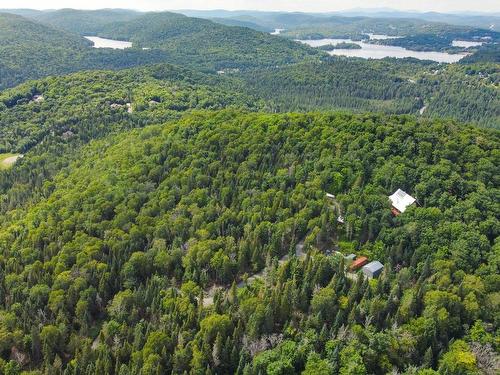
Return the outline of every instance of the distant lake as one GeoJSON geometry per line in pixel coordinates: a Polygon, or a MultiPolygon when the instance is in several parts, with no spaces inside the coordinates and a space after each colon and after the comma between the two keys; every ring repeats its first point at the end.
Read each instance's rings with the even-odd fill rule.
{"type": "Polygon", "coordinates": [[[401,38],[398,36],[391,36],[383,34],[379,34],[367,33],[365,34],[368,35],[370,39],[375,40],[379,40],[394,39],[401,38]]]}
{"type": "Polygon", "coordinates": [[[277,28],[276,27],[274,31],[269,34],[274,35],[278,35],[282,32],[286,30],[285,29],[277,28]]]}
{"type": "MultiPolygon", "coordinates": [[[[362,47],[361,49],[337,49],[327,52],[331,55],[354,57],[359,57],[367,59],[381,59],[386,57],[401,58],[405,58],[410,57],[422,60],[430,60],[443,63],[455,63],[467,55],[465,54],[452,54],[441,52],[434,52],[412,51],[402,47],[372,44],[358,41],[354,41],[350,39],[322,39],[318,40],[296,40],[313,47],[319,47],[325,45],[335,45],[343,42],[348,43],[355,43],[362,47]]],[[[382,35],[374,35],[370,35],[371,39],[377,39],[375,36],[379,37],[378,39],[385,39],[379,36],[385,37],[382,35]]],[[[391,38],[385,35],[386,39],[391,38]]]]}
{"type": "Polygon", "coordinates": [[[472,47],[480,46],[484,43],[483,42],[479,42],[460,40],[453,40],[452,42],[452,46],[457,47],[467,48],[472,47]]]}
{"type": "Polygon", "coordinates": [[[96,48],[105,48],[120,49],[131,48],[132,46],[132,42],[114,40],[97,37],[85,36],[85,38],[93,42],[94,43],[93,47],[96,48]]]}

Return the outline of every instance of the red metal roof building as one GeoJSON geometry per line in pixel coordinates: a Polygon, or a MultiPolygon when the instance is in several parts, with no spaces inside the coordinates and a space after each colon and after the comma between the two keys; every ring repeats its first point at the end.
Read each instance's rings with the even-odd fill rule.
{"type": "Polygon", "coordinates": [[[366,264],[368,261],[367,257],[362,256],[353,261],[349,268],[351,272],[357,270],[366,264]]]}

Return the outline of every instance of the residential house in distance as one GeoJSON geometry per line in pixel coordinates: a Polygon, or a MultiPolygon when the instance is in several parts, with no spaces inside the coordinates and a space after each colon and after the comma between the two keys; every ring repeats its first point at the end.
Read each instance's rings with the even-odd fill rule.
{"type": "Polygon", "coordinates": [[[392,204],[392,210],[391,208],[392,213],[396,216],[404,212],[408,207],[416,202],[416,199],[399,188],[395,193],[388,197],[392,204]]]}
{"type": "Polygon", "coordinates": [[[369,278],[376,278],[380,275],[384,268],[383,264],[378,261],[373,261],[363,266],[362,270],[365,276],[369,278]]]}

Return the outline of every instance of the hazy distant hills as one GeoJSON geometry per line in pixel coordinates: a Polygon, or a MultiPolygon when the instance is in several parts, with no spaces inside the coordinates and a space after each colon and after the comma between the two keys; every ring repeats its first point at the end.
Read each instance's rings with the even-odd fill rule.
{"type": "Polygon", "coordinates": [[[234,26],[245,27],[259,31],[264,32],[272,32],[275,28],[258,24],[258,20],[245,20],[233,18],[221,18],[216,17],[212,18],[209,18],[211,21],[225,25],[230,26],[234,26]]]}
{"type": "MultiPolygon", "coordinates": [[[[352,17],[387,18],[399,18],[421,20],[433,22],[447,23],[452,25],[469,26],[493,30],[500,31],[500,14],[496,13],[489,14],[485,13],[459,13],[453,14],[433,12],[419,12],[401,11],[390,9],[354,9],[350,10],[337,12],[313,13],[287,12],[242,11],[212,10],[207,11],[191,10],[180,10],[179,12],[192,17],[215,18],[250,19],[248,18],[259,19],[263,22],[278,20],[284,15],[289,19],[299,19],[303,21],[311,20],[311,17],[318,18],[326,18],[334,16],[347,18],[352,17]]],[[[279,25],[274,26],[279,28],[279,25]]]]}
{"type": "MultiPolygon", "coordinates": [[[[401,11],[390,9],[354,9],[340,12],[310,13],[296,12],[275,12],[244,10],[237,11],[219,10],[180,10],[174,11],[191,17],[206,18],[226,25],[248,27],[260,31],[271,31],[275,28],[294,28],[305,25],[324,22],[346,24],[359,21],[365,18],[388,19],[407,19],[450,24],[451,25],[468,26],[498,31],[500,30],[500,14],[496,13],[489,14],[485,13],[460,13],[452,14],[433,12],[419,12],[401,11]]],[[[143,12],[124,9],[81,10],[67,9],[41,11],[28,9],[10,9],[2,11],[16,14],[33,19],[82,34],[94,34],[100,31],[103,26],[110,23],[128,21],[141,16],[143,12]]]]}
{"type": "Polygon", "coordinates": [[[343,33],[352,36],[364,31],[370,31],[380,33],[392,30],[392,34],[405,35],[426,32],[462,32],[476,28],[488,30],[494,30],[500,23],[500,17],[483,15],[477,16],[455,15],[436,13],[426,13],[387,11],[358,11],[315,13],[287,12],[235,11],[216,10],[210,11],[197,11],[183,10],[179,12],[191,16],[209,18],[226,19],[243,21],[269,28],[282,28],[288,30],[285,35],[297,37],[314,37],[317,30],[322,30],[322,34],[327,33],[339,36],[343,33]]]}
{"type": "Polygon", "coordinates": [[[406,12],[388,9],[386,10],[378,10],[357,10],[338,12],[334,13],[344,16],[360,16],[373,17],[396,18],[410,18],[426,20],[427,21],[440,22],[457,25],[471,26],[481,28],[488,29],[496,31],[500,31],[500,13],[494,13],[490,14],[484,13],[473,13],[467,14],[463,13],[449,14],[434,12],[406,12]]]}
{"type": "Polygon", "coordinates": [[[192,66],[203,66],[214,70],[235,69],[260,66],[281,65],[301,61],[308,58],[320,55],[319,51],[286,39],[273,36],[265,33],[242,27],[232,27],[213,22],[209,20],[189,17],[180,14],[168,12],[148,13],[129,21],[113,23],[106,26],[99,35],[107,38],[131,41],[136,48],[156,48],[168,51],[174,63],[192,66]]]}
{"type": "Polygon", "coordinates": [[[54,74],[62,74],[84,69],[116,69],[161,62],[168,62],[214,72],[219,70],[282,65],[314,58],[323,54],[319,51],[298,43],[244,27],[227,26],[207,20],[191,18],[180,14],[166,12],[141,14],[127,11],[104,10],[95,12],[97,21],[92,23],[94,12],[67,10],[54,12],[21,12],[46,21],[36,21],[13,14],[0,13],[0,89],[17,84],[27,79],[39,78],[54,74]],[[134,48],[124,50],[94,49],[91,43],[78,34],[95,34],[113,39],[132,41],[134,48]],[[48,23],[57,23],[56,27],[48,23]]]}
{"type": "Polygon", "coordinates": [[[99,32],[108,24],[114,22],[120,22],[129,21],[140,16],[140,13],[131,10],[115,9],[86,10],[62,9],[49,12],[41,12],[33,17],[37,20],[62,29],[69,30],[82,35],[93,35],[99,32]]]}
{"type": "Polygon", "coordinates": [[[79,61],[79,54],[84,50],[90,48],[91,43],[77,35],[38,23],[17,15],[0,13],[0,88],[16,84],[27,78],[37,78],[52,74],[72,71],[71,67],[79,61]]]}

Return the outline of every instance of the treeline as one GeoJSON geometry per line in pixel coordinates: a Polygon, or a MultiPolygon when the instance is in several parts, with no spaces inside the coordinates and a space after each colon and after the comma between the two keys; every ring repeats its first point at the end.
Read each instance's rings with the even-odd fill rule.
{"type": "Polygon", "coordinates": [[[492,31],[477,29],[472,30],[466,31],[444,32],[438,33],[427,30],[423,33],[413,34],[398,38],[378,40],[375,42],[378,44],[390,45],[402,47],[412,50],[419,51],[447,51],[451,53],[454,53],[466,50],[466,48],[452,47],[452,42],[455,40],[480,40],[486,43],[496,44],[500,39],[500,33],[492,31]]]}
{"type": "Polygon", "coordinates": [[[386,59],[380,61],[334,57],[319,63],[295,64],[291,66],[262,69],[245,72],[239,75],[248,86],[251,93],[265,99],[267,108],[271,111],[292,111],[340,109],[402,114],[419,114],[419,110],[426,106],[422,116],[435,118],[446,117],[487,127],[499,128],[500,124],[500,94],[498,88],[500,73],[498,65],[490,64],[446,65],[409,59],[402,60],[386,59]]]}
{"type": "Polygon", "coordinates": [[[219,71],[226,69],[245,69],[253,67],[264,67],[296,63],[301,61],[316,60],[323,54],[319,51],[287,39],[272,36],[265,32],[259,32],[250,28],[224,25],[203,19],[189,17],[179,14],[167,12],[149,13],[127,22],[119,22],[108,25],[99,35],[115,39],[132,41],[137,48],[158,48],[169,52],[170,58],[169,62],[189,67],[196,67],[219,71]]]}
{"type": "MultiPolygon", "coordinates": [[[[15,374],[26,368],[34,373],[109,374],[217,373],[222,374],[385,374],[393,370],[410,374],[475,374],[495,370],[491,361],[498,353],[499,288],[497,182],[498,133],[445,121],[417,121],[412,117],[336,114],[268,114],[233,111],[203,111],[157,126],[109,136],[88,145],[72,163],[42,188],[44,196],[38,203],[5,213],[0,224],[0,305],[0,337],[4,372],[15,374]],[[353,251],[384,262],[385,270],[380,279],[368,281],[345,274],[343,258],[322,252],[334,248],[345,254],[353,251]],[[399,187],[417,197],[420,204],[393,218],[387,196],[399,187]],[[294,258],[278,266],[279,257],[295,254],[295,244],[305,241],[306,260],[294,258]],[[267,266],[265,276],[247,284],[237,284],[267,266]],[[331,207],[324,193],[335,194],[337,204],[331,207]],[[223,288],[206,299],[209,289],[215,285],[223,288]],[[346,218],[342,225],[337,220],[338,214],[346,218]]],[[[14,176],[29,156],[10,171],[14,176]]]]}
{"type": "Polygon", "coordinates": [[[50,75],[59,75],[87,69],[118,69],[161,62],[172,63],[201,70],[214,72],[227,69],[242,69],[290,64],[305,60],[317,60],[323,53],[310,47],[243,27],[232,27],[205,20],[191,18],[172,13],[151,13],[136,17],[123,15],[128,21],[101,24],[99,35],[120,40],[131,40],[134,48],[124,50],[94,49],[91,42],[76,34],[55,29],[48,25],[35,22],[13,14],[0,13],[0,90],[23,82],[29,79],[41,78],[50,75]]]}
{"type": "Polygon", "coordinates": [[[78,149],[94,139],[101,138],[113,132],[118,132],[180,117],[183,113],[192,109],[220,109],[230,107],[256,109],[260,107],[259,100],[236,91],[223,78],[193,72],[186,69],[164,64],[151,67],[116,72],[98,71],[78,73],[65,77],[49,78],[24,84],[0,94],[0,153],[12,152],[32,155],[23,160],[14,171],[7,171],[0,174],[0,212],[2,213],[44,196],[40,190],[65,166],[72,160],[79,157],[78,149]]]}

